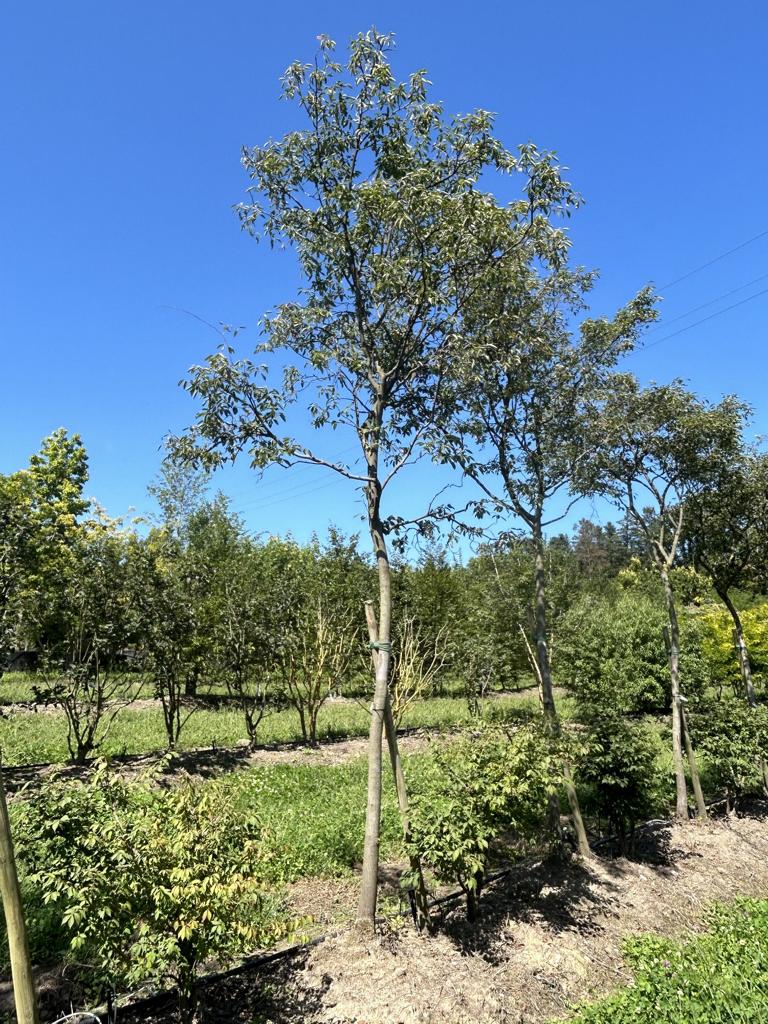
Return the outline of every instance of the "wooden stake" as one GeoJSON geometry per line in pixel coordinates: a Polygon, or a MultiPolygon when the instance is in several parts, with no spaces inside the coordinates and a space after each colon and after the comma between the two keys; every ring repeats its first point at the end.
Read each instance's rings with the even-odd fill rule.
{"type": "Polygon", "coordinates": [[[2,765],[0,761],[0,893],[6,921],[15,1005],[18,1024],[39,1024],[39,1020],[30,959],[26,928],[11,833],[2,775],[2,765]]]}
{"type": "Polygon", "coordinates": [[[706,819],[708,815],[701,785],[700,778],[695,753],[688,728],[684,707],[681,702],[680,706],[681,727],[690,770],[691,778],[697,809],[697,816],[701,819],[706,819]]]}
{"type": "MultiPolygon", "coordinates": [[[[576,836],[579,853],[582,857],[591,858],[593,854],[588,839],[573,779],[570,763],[566,760],[563,765],[563,779],[570,810],[571,818],[576,836]]],[[[546,716],[547,707],[543,677],[540,668],[522,624],[517,623],[524,641],[531,666],[537,679],[541,707],[546,716]]],[[[551,794],[548,804],[548,814],[550,829],[560,842],[564,839],[560,825],[560,814],[559,801],[556,794],[551,794]]],[[[557,733],[561,727],[555,713],[553,721],[551,715],[549,720],[557,733]]]]}

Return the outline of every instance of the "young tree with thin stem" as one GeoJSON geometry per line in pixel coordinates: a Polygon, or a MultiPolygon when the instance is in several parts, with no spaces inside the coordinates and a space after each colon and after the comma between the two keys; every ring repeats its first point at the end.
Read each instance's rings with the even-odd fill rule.
{"type": "MultiPolygon", "coordinates": [[[[534,663],[545,721],[553,739],[562,731],[553,689],[549,635],[545,529],[562,519],[579,496],[574,481],[592,443],[588,428],[589,404],[602,390],[619,356],[632,345],[641,327],[655,316],[651,290],[643,290],[611,320],[585,318],[575,336],[571,327],[573,317],[582,312],[594,275],[562,266],[545,275],[533,261],[512,282],[504,272],[488,280],[486,290],[478,292],[468,318],[471,329],[464,359],[456,364],[461,402],[457,407],[454,426],[442,442],[441,454],[476,483],[496,515],[518,519],[532,546],[531,574],[534,663]]],[[[564,765],[564,782],[580,853],[587,856],[590,850],[570,769],[564,765]]],[[[550,799],[550,825],[554,835],[560,835],[558,798],[555,793],[550,799]]]]}
{"type": "Polygon", "coordinates": [[[300,610],[293,632],[284,638],[279,657],[279,672],[285,701],[295,709],[299,717],[303,741],[313,747],[318,745],[318,719],[320,711],[334,688],[340,687],[346,679],[355,656],[354,627],[350,618],[341,616],[319,598],[309,602],[300,610]]]}
{"type": "Polygon", "coordinates": [[[135,635],[127,582],[127,556],[130,545],[118,522],[102,518],[78,525],[58,598],[58,636],[41,655],[41,668],[34,690],[36,701],[61,708],[67,723],[67,744],[72,762],[82,765],[105,742],[120,710],[131,703],[133,681],[122,658],[122,652],[132,644],[135,635]]]}
{"type": "Polygon", "coordinates": [[[243,163],[253,183],[248,200],[239,207],[242,224],[251,233],[296,251],[304,283],[299,298],[266,317],[257,361],[236,358],[233,347],[225,347],[192,370],[184,386],[203,405],[194,427],[172,444],[177,460],[215,466],[246,452],[254,467],[310,465],[325,467],[361,488],[379,580],[378,641],[369,746],[368,802],[358,919],[373,927],[377,892],[383,718],[391,670],[391,535],[408,524],[424,528],[454,512],[435,500],[417,516],[386,514],[383,500],[394,479],[421,455],[444,426],[451,396],[449,367],[461,349],[463,308],[485,276],[538,254],[543,261],[557,257],[563,236],[551,227],[549,214],[569,204],[571,194],[552,158],[529,145],[512,155],[493,135],[493,117],[483,110],[448,120],[439,105],[428,100],[426,73],[418,71],[405,82],[397,82],[389,61],[392,39],[373,30],[352,40],[346,66],[335,60],[333,41],[320,36],[320,51],[313,63],[290,65],[283,79],[283,95],[298,104],[307,126],[243,153],[243,163]],[[345,463],[282,431],[288,411],[300,403],[309,416],[309,428],[334,430],[359,446],[362,466],[345,463]],[[518,176],[522,182],[520,198],[500,207],[478,183],[491,173],[518,176]],[[269,370],[282,364],[282,382],[270,384],[269,370]]]}
{"type": "Polygon", "coordinates": [[[659,574],[663,589],[668,622],[666,637],[671,685],[672,746],[676,784],[676,815],[681,819],[688,818],[688,798],[683,749],[685,743],[699,817],[707,816],[697,768],[685,721],[683,687],[680,672],[680,632],[676,601],[670,574],[678,558],[687,511],[692,499],[715,484],[725,467],[738,455],[745,407],[732,396],[713,406],[688,391],[680,382],[643,388],[631,374],[616,375],[601,408],[595,408],[593,422],[601,442],[584,475],[586,488],[609,497],[635,524],[644,536],[651,559],[659,574]]]}
{"type": "Polygon", "coordinates": [[[258,727],[265,717],[282,705],[276,686],[278,655],[283,631],[295,616],[294,603],[297,589],[292,584],[301,555],[295,544],[274,540],[261,546],[247,535],[239,535],[230,553],[219,583],[217,599],[218,612],[213,632],[213,661],[217,681],[221,681],[242,712],[251,749],[256,747],[258,727]]]}
{"type": "MultiPolygon", "coordinates": [[[[144,671],[151,675],[154,694],[161,706],[169,751],[176,750],[184,726],[194,712],[197,705],[188,696],[190,689],[195,689],[201,672],[201,660],[208,649],[208,637],[201,634],[197,602],[191,599],[188,566],[179,542],[164,529],[153,529],[146,538],[131,537],[128,565],[128,582],[140,661],[144,671]]],[[[199,579],[194,589],[201,590],[199,579]]]]}

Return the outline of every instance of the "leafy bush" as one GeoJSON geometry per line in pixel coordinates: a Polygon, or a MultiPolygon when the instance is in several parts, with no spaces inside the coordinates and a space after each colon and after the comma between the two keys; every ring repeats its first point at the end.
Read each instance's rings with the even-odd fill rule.
{"type": "Polygon", "coordinates": [[[752,708],[742,698],[730,697],[726,699],[701,704],[691,719],[695,742],[705,757],[712,786],[725,791],[728,797],[760,793],[766,784],[765,764],[768,759],[768,706],[762,705],[752,708]]]}
{"type": "Polygon", "coordinates": [[[237,809],[216,787],[185,782],[167,793],[123,781],[101,766],[87,783],[52,782],[42,787],[34,802],[26,805],[18,827],[18,851],[29,883],[36,887],[44,905],[55,909],[67,933],[70,951],[81,962],[93,964],[102,979],[128,986],[150,979],[171,980],[178,985],[180,1012],[185,1019],[193,1015],[196,969],[209,958],[228,958],[278,937],[286,929],[263,885],[264,865],[259,821],[237,809]]]}
{"type": "Polygon", "coordinates": [[[768,1019],[768,901],[743,899],[731,905],[714,907],[710,917],[711,931],[686,942],[677,942],[653,936],[629,939],[625,945],[625,957],[635,976],[633,985],[595,1005],[581,1009],[570,1024],[760,1024],[768,1019]]]}
{"type": "Polygon", "coordinates": [[[589,786],[588,798],[584,803],[584,810],[594,810],[599,817],[607,819],[612,830],[619,838],[622,851],[626,851],[637,822],[648,818],[664,806],[663,784],[658,771],[658,761],[661,745],[658,735],[648,724],[626,720],[619,714],[600,709],[585,709],[581,716],[588,729],[586,747],[578,769],[578,779],[589,786]]]}
{"type": "MultiPolygon", "coordinates": [[[[664,639],[664,629],[667,623],[663,603],[653,596],[632,590],[625,590],[600,598],[587,595],[578,601],[564,617],[555,647],[555,676],[582,701],[591,705],[607,706],[623,713],[658,711],[668,707],[670,700],[670,678],[664,639]]],[[[684,692],[689,697],[703,690],[709,679],[707,667],[701,655],[701,626],[697,619],[687,616],[682,619],[681,672],[684,692]]]]}
{"type": "MultiPolygon", "coordinates": [[[[733,639],[733,621],[727,610],[721,606],[709,605],[700,614],[702,629],[702,651],[713,677],[720,683],[730,683],[735,693],[741,694],[743,689],[738,658],[733,639]]],[[[753,681],[757,684],[763,683],[768,673],[768,601],[755,607],[740,612],[745,639],[753,672],[753,681]]]]}
{"type": "Polygon", "coordinates": [[[492,728],[437,748],[433,757],[424,760],[411,783],[411,840],[414,850],[433,871],[439,881],[458,885],[466,892],[469,916],[474,916],[476,895],[483,878],[492,844],[503,836],[525,840],[538,831],[544,816],[547,795],[554,789],[555,753],[538,728],[528,726],[508,733],[492,728]]]}

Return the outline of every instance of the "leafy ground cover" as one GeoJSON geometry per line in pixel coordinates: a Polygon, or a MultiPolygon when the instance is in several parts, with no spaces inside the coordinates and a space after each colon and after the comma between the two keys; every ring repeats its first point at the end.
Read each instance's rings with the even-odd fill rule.
{"type": "Polygon", "coordinates": [[[707,933],[684,941],[676,941],[656,935],[628,939],[624,946],[625,959],[634,976],[632,984],[606,1000],[584,1008],[571,1019],[572,1024],[696,1024],[759,1024],[768,1020],[768,900],[740,899],[732,905],[716,904],[707,915],[711,928],[707,933]]]}

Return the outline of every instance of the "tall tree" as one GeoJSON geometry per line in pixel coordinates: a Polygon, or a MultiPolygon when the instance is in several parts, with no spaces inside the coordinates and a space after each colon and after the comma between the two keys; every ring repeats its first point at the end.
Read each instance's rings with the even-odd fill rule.
{"type": "Polygon", "coordinates": [[[632,375],[615,375],[608,396],[592,420],[601,441],[584,475],[588,487],[611,498],[642,531],[654,566],[661,576],[668,621],[667,639],[672,697],[672,740],[676,785],[676,814],[681,818],[688,817],[688,799],[683,754],[685,742],[699,815],[706,815],[695,759],[686,728],[680,666],[680,629],[670,573],[677,559],[687,510],[692,499],[713,484],[739,450],[745,407],[732,397],[716,405],[708,404],[684,388],[681,382],[642,388],[632,375]]]}
{"type": "MultiPolygon", "coordinates": [[[[566,514],[552,504],[561,498],[567,508],[580,462],[586,457],[591,441],[587,427],[589,403],[600,392],[619,355],[631,346],[643,324],[655,317],[653,295],[644,289],[611,320],[585,318],[576,337],[571,330],[572,318],[585,308],[585,296],[592,284],[593,274],[561,267],[546,275],[532,262],[512,280],[503,270],[476,293],[468,318],[471,329],[464,359],[457,366],[462,399],[453,429],[440,446],[446,460],[458,465],[478,486],[497,514],[518,520],[532,544],[533,641],[543,712],[553,737],[561,732],[552,682],[548,621],[545,530],[566,514]]],[[[589,848],[569,768],[565,766],[565,783],[580,851],[587,856],[589,848]]],[[[552,829],[559,833],[559,811],[555,795],[551,807],[552,829]]]]}
{"type": "MultiPolygon", "coordinates": [[[[369,741],[369,781],[359,919],[372,927],[375,917],[381,798],[381,748],[390,669],[391,583],[388,539],[408,518],[384,512],[383,497],[394,477],[421,455],[431,439],[442,430],[450,396],[448,367],[460,350],[463,308],[484,277],[537,255],[545,262],[557,258],[563,245],[562,233],[552,230],[549,214],[571,204],[571,194],[552,158],[529,145],[512,155],[493,135],[493,117],[484,110],[447,120],[440,105],[428,100],[426,73],[417,70],[406,82],[397,82],[388,58],[392,39],[373,30],[352,40],[345,67],[334,58],[334,42],[321,36],[319,56],[310,64],[293,63],[283,77],[283,96],[297,102],[307,126],[243,153],[243,163],[253,182],[250,197],[239,209],[243,226],[271,243],[295,249],[304,281],[300,296],[263,320],[266,337],[257,354],[270,365],[285,360],[281,385],[270,384],[267,367],[224,348],[193,369],[184,387],[203,404],[195,426],[173,445],[178,460],[215,466],[246,451],[253,466],[311,464],[325,467],[362,487],[379,582],[374,698],[369,741]],[[352,433],[361,452],[362,468],[346,464],[281,431],[289,407],[303,402],[312,428],[352,433]],[[501,207],[479,185],[480,179],[494,172],[521,177],[521,197],[501,207]]],[[[451,512],[434,504],[410,522],[422,526],[451,512]]]]}
{"type": "Polygon", "coordinates": [[[732,595],[734,589],[761,586],[768,576],[768,455],[745,451],[737,461],[725,467],[725,472],[713,485],[691,496],[684,533],[685,544],[696,567],[706,572],[733,621],[735,646],[746,699],[752,707],[756,702],[749,652],[740,615],[732,595]]]}
{"type": "Polygon", "coordinates": [[[15,475],[25,495],[26,519],[20,538],[23,542],[19,552],[23,556],[26,568],[16,595],[21,606],[17,638],[23,645],[41,651],[60,640],[64,617],[62,606],[64,583],[72,567],[73,555],[81,521],[90,504],[83,492],[88,478],[88,458],[80,436],[60,428],[43,440],[40,451],[31,456],[28,468],[15,475]]]}

